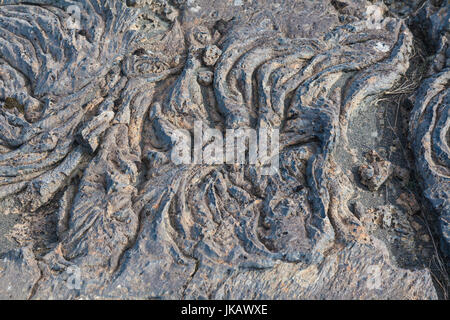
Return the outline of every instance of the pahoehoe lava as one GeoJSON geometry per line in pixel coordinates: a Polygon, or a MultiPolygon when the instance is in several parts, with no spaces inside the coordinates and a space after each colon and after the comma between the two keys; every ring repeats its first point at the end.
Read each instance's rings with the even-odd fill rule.
{"type": "Polygon", "coordinates": [[[0,0],[0,217],[18,216],[22,222],[11,228],[8,237],[16,241],[14,248],[0,249],[0,299],[160,298],[177,299],[436,299],[446,295],[446,289],[435,283],[443,280],[418,260],[425,258],[418,246],[435,243],[429,238],[423,243],[425,229],[416,212],[436,217],[436,257],[446,260],[450,254],[450,27],[450,5],[448,1],[407,1],[409,11],[400,15],[394,4],[361,0],[281,0],[277,1],[89,0],[0,0]],[[173,134],[181,130],[193,136],[196,122],[225,134],[226,130],[243,128],[279,130],[279,170],[267,176],[259,164],[175,164],[170,157],[177,142],[173,134]],[[420,68],[426,69],[409,94],[398,103],[409,106],[405,138],[413,158],[412,168],[373,150],[363,158],[365,135],[390,151],[390,146],[370,136],[373,124],[359,123],[367,110],[376,110],[380,98],[389,101],[401,83],[420,68]],[[419,43],[428,48],[421,65],[417,65],[419,43]],[[416,258],[412,263],[403,262],[402,247],[416,258]],[[411,174],[421,187],[412,190],[411,182],[400,173],[411,174]],[[392,195],[404,192],[400,202],[391,201],[392,195]],[[74,275],[80,281],[74,288],[74,275]],[[420,31],[410,27],[421,24],[420,31]],[[359,138],[355,126],[363,132],[359,138]]]}

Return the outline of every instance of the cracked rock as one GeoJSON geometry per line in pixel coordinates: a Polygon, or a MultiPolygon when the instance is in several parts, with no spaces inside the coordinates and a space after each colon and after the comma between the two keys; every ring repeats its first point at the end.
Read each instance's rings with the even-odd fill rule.
{"type": "Polygon", "coordinates": [[[370,191],[377,191],[386,181],[391,175],[393,171],[392,165],[389,161],[383,160],[380,157],[375,151],[371,151],[368,155],[369,164],[364,164],[359,167],[359,172],[362,183],[367,186],[370,191]]]}

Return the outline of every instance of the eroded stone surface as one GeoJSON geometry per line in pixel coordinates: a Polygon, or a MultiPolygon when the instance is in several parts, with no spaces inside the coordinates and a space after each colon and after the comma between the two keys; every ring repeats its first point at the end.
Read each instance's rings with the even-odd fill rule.
{"type": "Polygon", "coordinates": [[[415,152],[417,168],[424,184],[424,194],[428,198],[439,215],[443,251],[446,255],[450,255],[450,86],[450,48],[449,44],[450,34],[450,3],[442,0],[440,5],[427,3],[421,10],[413,22],[422,23],[428,26],[427,38],[432,56],[432,63],[428,72],[428,77],[423,81],[414,98],[415,102],[410,121],[410,140],[415,152]]]}

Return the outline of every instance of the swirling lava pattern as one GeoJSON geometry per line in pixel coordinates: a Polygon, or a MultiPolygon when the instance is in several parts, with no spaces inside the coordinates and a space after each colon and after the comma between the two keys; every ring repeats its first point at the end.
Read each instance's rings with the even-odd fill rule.
{"type": "MultiPolygon", "coordinates": [[[[15,101],[24,108],[0,108],[0,205],[5,213],[38,214],[54,203],[57,239],[44,254],[36,255],[26,248],[5,258],[6,270],[13,272],[17,258],[28,277],[17,297],[29,298],[122,297],[212,297],[230,275],[253,271],[260,275],[282,266],[304,271],[322,264],[331,273],[340,274],[338,261],[358,256],[384,267],[388,283],[398,283],[407,276],[405,289],[385,291],[392,298],[420,288],[433,288],[428,273],[405,271],[391,265],[383,247],[374,244],[358,219],[348,209],[347,200],[352,192],[351,185],[334,158],[337,143],[345,139],[348,120],[360,105],[389,89],[408,69],[413,39],[403,21],[385,17],[380,30],[362,21],[343,25],[316,39],[289,38],[269,25],[264,29],[237,24],[218,37],[208,36],[209,30],[185,37],[176,19],[150,51],[140,48],[149,39],[133,24],[140,11],[118,0],[47,1],[2,1],[0,8],[0,100],[15,101]],[[280,169],[274,176],[263,175],[258,165],[176,165],[169,160],[175,130],[184,129],[193,134],[195,120],[215,129],[260,128],[278,129],[280,133],[280,169]],[[214,43],[221,48],[222,53],[213,69],[213,86],[201,86],[197,81],[198,73],[206,68],[202,63],[203,48],[214,43]],[[81,7],[81,28],[67,28],[68,8],[71,4],[81,7]],[[66,285],[67,271],[79,269],[84,286],[76,291],[66,285]]],[[[441,92],[430,103],[433,112],[430,151],[423,153],[437,165],[433,172],[446,173],[436,164],[448,164],[448,97],[441,92]]],[[[341,288],[327,280],[324,272],[316,275],[320,285],[310,284],[309,289],[292,287],[294,297],[308,296],[308,290],[337,294],[341,288]]],[[[370,264],[366,261],[357,264],[342,273],[354,278],[370,264]]],[[[435,297],[433,289],[426,289],[425,296],[435,297]]]]}

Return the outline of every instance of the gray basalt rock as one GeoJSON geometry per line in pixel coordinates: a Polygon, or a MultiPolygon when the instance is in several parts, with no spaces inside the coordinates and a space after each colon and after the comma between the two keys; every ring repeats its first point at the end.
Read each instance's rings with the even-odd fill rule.
{"type": "Polygon", "coordinates": [[[35,285],[41,277],[41,273],[32,251],[29,247],[25,247],[15,251],[11,251],[2,257],[0,261],[0,284],[2,289],[0,293],[0,298],[3,300],[9,299],[22,300],[30,298],[32,296],[35,285]]]}
{"type": "Polygon", "coordinates": [[[449,48],[450,30],[450,3],[442,0],[440,6],[427,3],[416,16],[413,22],[425,24],[429,27],[427,37],[432,53],[432,61],[428,75],[424,80],[414,96],[414,108],[411,114],[410,127],[410,140],[415,153],[417,169],[424,185],[424,194],[439,214],[439,225],[442,237],[443,254],[450,255],[450,120],[450,52],[449,48]]]}
{"type": "MultiPolygon", "coordinates": [[[[360,0],[332,1],[242,1],[149,1],[100,0],[62,1],[39,0],[2,0],[0,4],[0,102],[13,97],[24,109],[0,107],[0,214],[49,215],[51,236],[5,254],[0,264],[0,297],[42,299],[110,298],[219,299],[434,299],[438,297],[429,269],[407,270],[397,263],[387,244],[370,231],[361,215],[351,211],[349,200],[359,194],[358,185],[348,173],[341,154],[351,149],[348,127],[358,110],[394,87],[407,72],[414,49],[414,37],[404,20],[390,16],[387,7],[360,0]],[[197,135],[195,123],[223,134],[228,130],[245,128],[279,133],[278,169],[268,175],[261,163],[177,163],[173,161],[180,131],[185,139],[197,135]]],[[[419,90],[411,120],[411,140],[418,145],[416,162],[429,188],[424,193],[441,213],[443,238],[448,240],[448,162],[448,71],[444,68],[424,82],[419,90]]],[[[208,138],[200,139],[200,153],[214,143],[208,138]]],[[[388,172],[371,190],[377,191],[392,171],[388,172]]]]}

